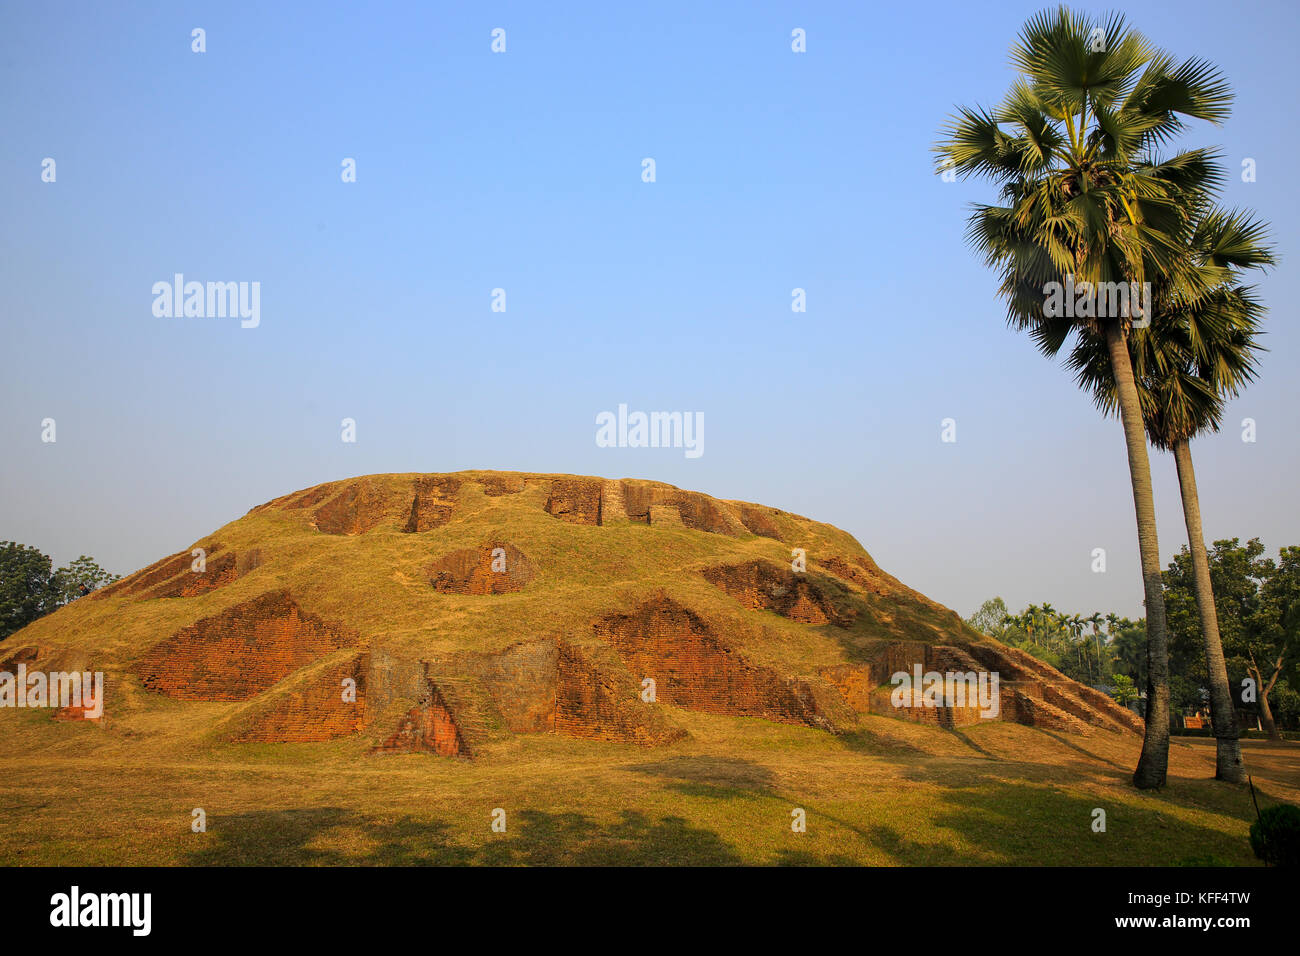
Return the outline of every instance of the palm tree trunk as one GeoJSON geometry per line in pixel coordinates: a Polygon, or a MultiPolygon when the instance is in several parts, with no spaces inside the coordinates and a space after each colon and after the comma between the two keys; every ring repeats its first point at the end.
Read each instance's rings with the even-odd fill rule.
{"type": "Polygon", "coordinates": [[[1216,740],[1216,779],[1236,783],[1245,782],[1245,772],[1234,707],[1221,640],[1199,505],[1199,499],[1189,442],[1185,439],[1174,443],[1172,448],[1176,464],[1189,543],[1196,599],[1205,647],[1210,693],[1212,727],[1216,740]]]}
{"type": "Polygon", "coordinates": [[[1127,344],[1118,321],[1105,322],[1105,336],[1111,361],[1121,419],[1125,434],[1138,533],[1146,612],[1148,678],[1145,732],[1140,758],[1132,780],[1140,790],[1164,786],[1167,776],[1169,737],[1170,693],[1168,675],[1168,639],[1153,495],[1144,424],[1127,344]]]}

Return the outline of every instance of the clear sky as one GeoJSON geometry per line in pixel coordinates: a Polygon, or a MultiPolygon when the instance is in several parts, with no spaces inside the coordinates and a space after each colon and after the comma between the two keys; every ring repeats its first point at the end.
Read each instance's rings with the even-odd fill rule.
{"type": "MultiPolygon", "coordinates": [[[[985,184],[941,182],[929,151],[954,105],[998,102],[1013,79],[1006,50],[1037,3],[823,4],[7,3],[0,16],[0,537],[40,547],[60,564],[84,552],[123,574],[185,546],[265,500],[328,480],[367,473],[485,468],[648,478],[797,512],[850,530],[889,572],[965,614],[996,593],[1015,607],[1046,600],[1065,611],[1141,613],[1141,581],[1120,424],[1102,420],[1066,372],[1005,326],[994,278],[963,242],[968,203],[992,198],[985,184]],[[595,416],[618,407],[703,413],[705,454],[690,460],[681,449],[597,448],[595,416]],[[152,286],[180,272],[189,280],[260,282],[260,326],[244,329],[237,318],[156,318],[152,286]],[[1094,547],[1108,549],[1107,573],[1089,570],[1094,547]],[[940,420],[956,419],[957,442],[940,442],[940,420]],[[357,442],[340,441],[342,418],[356,419],[357,442]],[[806,289],[807,313],[791,312],[793,288],[806,289]],[[807,53],[791,52],[792,29],[806,30],[807,53]],[[193,28],[206,30],[206,53],[191,52],[193,28]],[[506,53],[492,53],[492,29],[505,29],[506,53]],[[55,419],[57,442],[41,442],[44,418],[55,419]],[[356,160],[356,183],[341,181],[343,159],[356,160]],[[56,160],[56,182],[41,181],[44,158],[56,160]],[[506,312],[490,309],[495,288],[506,290],[506,312]],[[656,182],[641,181],[645,157],[655,159],[656,182]]],[[[1125,3],[1132,24],[1178,57],[1208,57],[1226,73],[1238,97],[1226,126],[1196,125],[1185,143],[1221,146],[1232,177],[1224,202],[1253,208],[1270,221],[1282,266],[1258,282],[1271,313],[1261,380],[1228,409],[1226,433],[1194,443],[1208,538],[1260,535],[1269,548],[1300,543],[1296,297],[1299,248],[1295,58],[1300,16],[1294,3],[1125,3]],[[1242,443],[1237,422],[1256,419],[1258,441],[1242,443]],[[1244,157],[1256,160],[1257,182],[1239,181],[1244,157]]],[[[1185,542],[1172,458],[1152,457],[1164,560],[1185,542]]]]}

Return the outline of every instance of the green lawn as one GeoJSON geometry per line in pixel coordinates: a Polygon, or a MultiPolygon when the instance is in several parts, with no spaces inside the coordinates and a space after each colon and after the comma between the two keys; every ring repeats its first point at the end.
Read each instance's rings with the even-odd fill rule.
{"type": "MultiPolygon", "coordinates": [[[[327,744],[218,746],[204,751],[165,752],[137,739],[131,748],[113,747],[97,727],[77,726],[81,747],[48,748],[52,735],[65,739],[68,725],[53,726],[45,714],[3,715],[13,746],[0,763],[0,864],[842,864],[1255,865],[1245,837],[1253,812],[1248,791],[1204,779],[1212,769],[1212,745],[1206,740],[1174,743],[1170,786],[1160,794],[1138,793],[1126,783],[1138,741],[1102,733],[1086,738],[1047,734],[1014,724],[990,724],[959,733],[871,717],[863,731],[838,738],[807,728],[689,713],[679,716],[696,731],[695,739],[659,750],[536,734],[508,741],[472,761],[418,754],[372,756],[355,740],[327,744]],[[191,832],[192,809],[206,810],[207,833],[191,832]],[[791,810],[806,812],[807,832],[791,832],[791,810]],[[1106,810],[1107,832],[1092,832],[1093,809],[1106,810]],[[506,833],[490,829],[495,808],[506,811],[506,833]],[[726,747],[698,742],[728,736],[726,747]]],[[[1298,799],[1300,745],[1250,741],[1245,747],[1263,802],[1298,799]]]]}

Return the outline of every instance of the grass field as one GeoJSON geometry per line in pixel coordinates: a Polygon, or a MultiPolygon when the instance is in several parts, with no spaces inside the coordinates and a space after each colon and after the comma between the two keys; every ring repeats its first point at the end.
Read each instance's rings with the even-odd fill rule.
{"type": "MultiPolygon", "coordinates": [[[[862,731],[838,737],[795,726],[683,712],[694,739],[657,750],[546,735],[518,737],[473,761],[422,754],[368,755],[358,742],[227,746],[164,753],[141,742],[129,748],[109,744],[95,726],[78,726],[79,747],[43,713],[8,714],[22,723],[0,763],[0,863],[11,865],[481,864],[1256,865],[1245,837],[1254,812],[1249,791],[1212,781],[1213,742],[1177,740],[1172,746],[1170,787],[1159,793],[1139,793],[1128,784],[1139,741],[1102,732],[1088,738],[1057,735],[1009,723],[990,723],[959,733],[880,717],[866,718],[862,731]],[[790,827],[794,807],[806,811],[807,832],[795,834],[790,827]],[[192,809],[206,811],[207,832],[191,832],[192,809]],[[506,832],[493,833],[490,823],[495,808],[506,810],[506,832]],[[1091,829],[1096,807],[1106,810],[1106,833],[1091,829]],[[725,734],[726,747],[700,742],[725,734]]],[[[1244,746],[1262,804],[1300,801],[1300,745],[1249,741],[1244,746]]]]}

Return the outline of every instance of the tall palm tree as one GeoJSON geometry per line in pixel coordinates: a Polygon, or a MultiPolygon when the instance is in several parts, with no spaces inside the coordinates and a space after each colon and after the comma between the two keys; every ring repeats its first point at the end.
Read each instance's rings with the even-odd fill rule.
{"type": "Polygon", "coordinates": [[[1207,189],[1224,175],[1211,152],[1189,149],[1162,161],[1154,151],[1183,131],[1187,117],[1219,122],[1226,116],[1231,93],[1216,68],[1195,58],[1179,64],[1128,27],[1120,14],[1100,22],[1062,8],[1031,17],[1012,49],[1012,60],[1022,74],[998,110],[960,109],[937,148],[940,169],[989,178],[1000,186],[1000,205],[976,205],[967,236],[1000,273],[1009,324],[1034,334],[1040,350],[1055,356],[1071,333],[1104,343],[1109,353],[1128,457],[1143,574],[1147,626],[1148,694],[1146,730],[1133,783],[1142,789],[1163,786],[1167,775],[1169,735],[1168,640],[1154,504],[1139,395],[1127,346],[1133,318],[1130,310],[1063,323],[1048,316],[1044,298],[1050,283],[1146,282],[1149,274],[1176,277],[1190,285],[1194,280],[1181,259],[1190,223],[1179,198],[1207,189]]]}
{"type": "Polygon", "coordinates": [[[1099,612],[1094,611],[1091,615],[1084,619],[1085,623],[1091,627],[1093,639],[1095,647],[1097,664],[1097,677],[1099,682],[1103,677],[1102,668],[1102,660],[1100,634],[1100,626],[1105,620],[1099,612]]]}
{"type": "MultiPolygon", "coordinates": [[[[1207,207],[1196,211],[1189,255],[1203,275],[1201,292],[1187,298],[1165,283],[1159,283],[1154,333],[1130,338],[1130,357],[1135,369],[1147,433],[1155,447],[1174,453],[1189,543],[1197,607],[1205,647],[1213,729],[1216,739],[1216,779],[1240,783],[1246,778],[1218,623],[1189,441],[1199,434],[1219,431],[1224,404],[1255,376],[1259,326],[1264,310],[1249,288],[1237,284],[1243,270],[1274,264],[1274,259],[1264,240],[1264,225],[1246,214],[1207,207]]],[[[1071,355],[1070,364],[1078,370],[1080,384],[1091,389],[1098,405],[1109,415],[1117,408],[1108,355],[1082,341],[1071,355]]]]}
{"type": "Polygon", "coordinates": [[[1026,624],[1026,628],[1031,641],[1037,646],[1037,640],[1036,634],[1040,611],[1038,605],[1032,604],[1028,604],[1025,610],[1024,616],[1026,624]]]}
{"type": "Polygon", "coordinates": [[[1088,656],[1088,643],[1083,638],[1083,628],[1088,626],[1080,614],[1070,614],[1070,636],[1074,638],[1075,652],[1082,659],[1083,667],[1088,673],[1088,681],[1092,681],[1092,658],[1088,656]]]}

